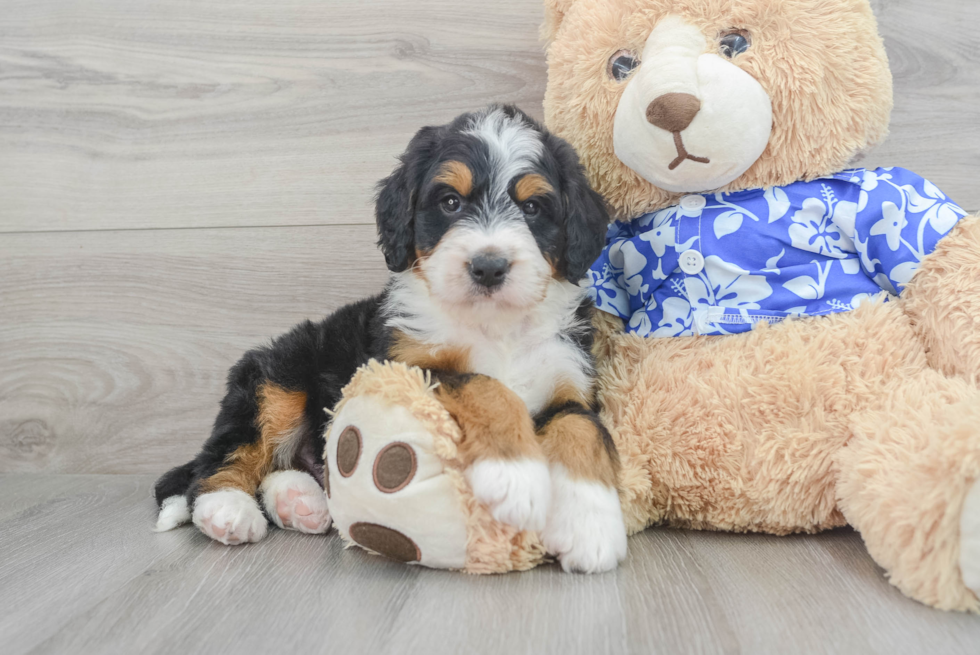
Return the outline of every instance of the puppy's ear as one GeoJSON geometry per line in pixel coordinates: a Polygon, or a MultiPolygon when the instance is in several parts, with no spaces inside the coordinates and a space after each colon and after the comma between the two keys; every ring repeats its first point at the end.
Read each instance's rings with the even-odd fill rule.
{"type": "Polygon", "coordinates": [[[400,158],[400,164],[393,173],[379,183],[376,201],[376,219],[379,236],[378,245],[384,254],[387,266],[391,272],[401,272],[409,268],[415,262],[415,207],[417,192],[422,182],[426,162],[430,159],[437,137],[438,127],[424,127],[413,137],[406,151],[400,158]]]}
{"type": "Polygon", "coordinates": [[[602,252],[609,221],[609,217],[603,198],[591,188],[579,159],[573,148],[563,140],[550,134],[545,138],[546,146],[554,155],[560,172],[562,183],[561,193],[564,210],[564,232],[565,240],[564,265],[560,271],[566,279],[574,283],[579,282],[602,252]]]}

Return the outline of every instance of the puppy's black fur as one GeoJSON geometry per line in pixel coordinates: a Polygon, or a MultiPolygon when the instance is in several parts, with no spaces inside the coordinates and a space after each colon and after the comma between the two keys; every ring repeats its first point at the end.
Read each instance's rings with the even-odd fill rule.
{"type": "MultiPolygon", "coordinates": [[[[258,388],[270,383],[285,390],[307,394],[298,445],[291,466],[310,473],[323,485],[323,436],[328,418],[322,408],[332,408],[357,368],[371,359],[387,359],[392,334],[381,311],[387,292],[344,307],[317,323],[305,321],[264,347],[247,352],[228,374],[227,390],[209,438],[195,459],[164,474],[156,484],[155,495],[158,505],[171,496],[186,495],[191,503],[200,492],[201,484],[225,466],[237,450],[260,439],[258,388]]],[[[409,270],[421,252],[432,250],[451,225],[445,213],[438,210],[440,199],[447,192],[443,185],[431,182],[440,164],[448,160],[464,161],[472,172],[476,192],[487,180],[485,144],[464,131],[473,115],[467,114],[444,126],[422,128],[412,139],[397,169],[379,184],[376,211],[380,247],[392,272],[409,270]]],[[[573,149],[514,107],[503,107],[508,117],[517,117],[542,135],[543,151],[537,172],[549,181],[554,192],[536,198],[542,212],[527,223],[539,247],[564,279],[579,281],[600,252],[608,218],[601,199],[589,186],[573,149]]],[[[591,358],[591,323],[585,319],[566,336],[591,358]]],[[[588,301],[580,307],[579,314],[586,319],[593,309],[588,301]]]]}

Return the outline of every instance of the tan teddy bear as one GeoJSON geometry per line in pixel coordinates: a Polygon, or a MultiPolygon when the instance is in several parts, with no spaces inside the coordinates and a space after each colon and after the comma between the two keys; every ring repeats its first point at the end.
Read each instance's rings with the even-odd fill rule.
{"type": "Polygon", "coordinates": [[[623,509],[631,532],[653,525],[773,533],[812,532],[849,524],[860,532],[872,556],[906,595],[939,608],[978,611],[980,602],[980,222],[949,201],[936,186],[903,169],[847,170],[849,162],[885,137],[893,95],[886,54],[868,0],[546,0],[549,79],[545,102],[547,127],[576,146],[594,186],[607,200],[616,218],[603,256],[591,270],[593,295],[603,314],[599,399],[623,461],[623,509]]]}
{"type": "MultiPolygon", "coordinates": [[[[549,79],[545,104],[548,127],[575,145],[596,189],[604,195],[618,219],[589,281],[598,308],[599,399],[622,460],[622,507],[631,533],[653,525],[784,534],[853,525],[894,584],[911,597],[942,609],[980,610],[980,222],[947,199],[935,185],[903,169],[847,169],[856,156],[885,137],[892,100],[887,59],[868,0],[546,0],[549,79]]],[[[476,572],[527,569],[546,556],[537,536],[498,524],[470,493],[455,453],[460,433],[421,370],[374,362],[355,375],[328,431],[325,455],[330,509],[345,540],[405,561],[476,572]]]]}

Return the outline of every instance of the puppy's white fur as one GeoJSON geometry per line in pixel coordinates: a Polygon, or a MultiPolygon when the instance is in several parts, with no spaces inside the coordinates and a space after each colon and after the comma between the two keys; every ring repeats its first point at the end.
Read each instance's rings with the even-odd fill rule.
{"type": "Polygon", "coordinates": [[[568,572],[596,573],[613,569],[627,554],[627,535],[617,489],[592,481],[572,478],[565,467],[554,462],[550,468],[552,489],[551,508],[546,526],[541,535],[542,541],[548,552],[558,557],[564,570],[568,572]]]}
{"type": "Polygon", "coordinates": [[[535,162],[539,160],[543,151],[543,145],[538,132],[528,127],[519,117],[509,117],[500,107],[483,114],[478,115],[464,133],[472,135],[484,142],[488,148],[493,175],[491,198],[495,201],[509,200],[508,186],[515,177],[530,170],[535,162]]]}
{"type": "Polygon", "coordinates": [[[483,459],[476,462],[466,470],[465,474],[477,500],[488,506],[495,519],[521,530],[539,531],[545,528],[551,493],[548,466],[542,461],[528,459],[512,461],[493,459],[483,459]]]}
{"type": "Polygon", "coordinates": [[[500,381],[520,396],[532,414],[541,411],[550,399],[558,382],[570,384],[587,396],[592,383],[592,368],[584,353],[564,335],[577,322],[575,312],[582,300],[583,290],[565,281],[549,280],[543,299],[527,308],[500,307],[491,302],[456,304],[427,293],[425,282],[412,272],[394,275],[386,309],[389,324],[421,342],[469,349],[471,372],[487,375],[500,381]]]}
{"type": "Polygon", "coordinates": [[[182,495],[176,495],[165,498],[161,505],[154,531],[159,532],[167,531],[184,524],[191,520],[191,517],[186,497],[182,495]]]}
{"type": "Polygon", "coordinates": [[[260,493],[267,516],[280,528],[290,529],[309,534],[321,534],[327,532],[331,523],[331,518],[328,510],[324,491],[310,474],[295,470],[284,470],[271,473],[264,478],[259,488],[260,493]]]}
{"type": "Polygon", "coordinates": [[[226,545],[235,545],[248,542],[258,542],[267,534],[267,520],[254,497],[238,489],[223,489],[218,491],[202,494],[196,498],[193,511],[193,523],[207,536],[226,545]]]}

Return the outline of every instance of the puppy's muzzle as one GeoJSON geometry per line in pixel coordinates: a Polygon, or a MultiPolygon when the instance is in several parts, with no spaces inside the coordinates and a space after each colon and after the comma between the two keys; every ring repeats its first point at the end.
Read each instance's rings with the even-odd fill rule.
{"type": "Polygon", "coordinates": [[[472,258],[467,265],[471,279],[477,284],[490,290],[494,289],[503,284],[511,266],[511,262],[506,258],[494,253],[481,253],[472,258]]]}

